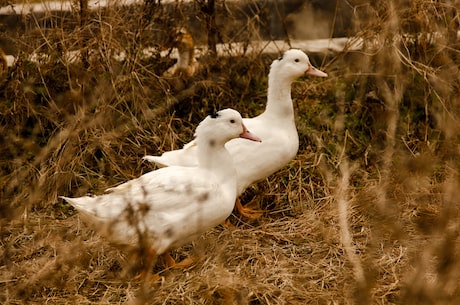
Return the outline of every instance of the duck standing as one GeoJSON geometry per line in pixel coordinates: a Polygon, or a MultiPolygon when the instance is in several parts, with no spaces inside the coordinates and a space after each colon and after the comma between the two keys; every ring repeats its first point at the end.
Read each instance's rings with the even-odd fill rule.
{"type": "MultiPolygon", "coordinates": [[[[250,184],[266,178],[290,162],[296,156],[299,145],[298,133],[295,125],[294,110],[291,95],[291,84],[300,77],[306,75],[321,77],[327,77],[327,74],[314,67],[310,62],[309,58],[303,51],[296,49],[289,49],[278,59],[274,60],[270,67],[268,82],[267,104],[264,112],[256,117],[242,119],[245,125],[262,139],[261,143],[246,141],[235,139],[228,142],[225,146],[233,157],[237,172],[237,196],[241,195],[250,184]]],[[[197,152],[197,141],[193,140],[181,149],[166,152],[159,156],[147,156],[143,158],[160,166],[172,166],[176,165],[187,166],[194,166],[198,163],[197,152]]],[[[240,201],[236,200],[236,207],[243,215],[251,217],[251,211],[242,207],[240,201]]]]}
{"type": "Polygon", "coordinates": [[[249,142],[249,140],[259,142],[259,138],[248,131],[242,121],[241,115],[236,110],[226,109],[205,118],[196,129],[197,153],[198,161],[196,167],[171,166],[153,171],[108,190],[109,193],[94,197],[86,196],[77,198],[61,197],[78,210],[83,220],[87,222],[113,242],[125,245],[136,245],[146,241],[150,248],[149,265],[157,255],[164,254],[167,262],[172,260],[167,251],[181,246],[192,241],[203,233],[221,223],[232,213],[236,196],[236,173],[232,158],[224,146],[227,141],[239,137],[249,142]]]}

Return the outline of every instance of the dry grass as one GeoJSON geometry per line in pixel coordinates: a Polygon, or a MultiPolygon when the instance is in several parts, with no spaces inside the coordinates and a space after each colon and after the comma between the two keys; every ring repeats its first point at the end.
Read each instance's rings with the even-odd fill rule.
{"type": "MultiPolygon", "coordinates": [[[[176,148],[191,139],[196,124],[210,111],[230,106],[242,112],[244,116],[253,116],[263,111],[269,63],[277,54],[247,56],[235,58],[201,58],[206,68],[192,79],[166,80],[159,76],[172,61],[156,56],[144,59],[137,50],[154,42],[166,46],[172,38],[142,15],[146,8],[136,7],[130,13],[140,17],[126,20],[125,11],[113,7],[84,26],[64,30],[58,25],[48,31],[41,27],[28,29],[21,39],[25,53],[1,83],[0,192],[0,303],[5,304],[421,304],[458,304],[460,300],[459,240],[460,152],[458,42],[450,34],[458,22],[457,10],[447,3],[417,0],[412,2],[382,1],[355,6],[356,28],[366,43],[362,52],[311,56],[318,66],[323,59],[325,69],[331,76],[325,80],[308,79],[294,84],[293,93],[300,139],[300,150],[295,160],[271,177],[250,187],[242,197],[244,202],[265,209],[265,215],[255,222],[232,214],[233,228],[216,227],[193,243],[174,252],[176,259],[196,255],[202,260],[186,270],[164,270],[160,282],[144,283],[132,279],[140,267],[139,254],[112,246],[83,224],[73,209],[57,199],[57,195],[75,196],[101,192],[106,188],[151,170],[151,166],[141,162],[141,156],[176,148]],[[51,57],[38,64],[27,61],[27,51],[47,49],[51,57]],[[63,55],[65,50],[81,50],[85,65],[70,63],[63,55]],[[120,63],[109,55],[121,51],[126,52],[126,59],[120,63]],[[435,41],[430,41],[434,32],[443,34],[435,41]]],[[[171,13],[150,5],[151,20],[165,25],[186,10],[179,5],[171,13]]],[[[163,262],[159,259],[152,273],[162,270],[163,262]]]]}

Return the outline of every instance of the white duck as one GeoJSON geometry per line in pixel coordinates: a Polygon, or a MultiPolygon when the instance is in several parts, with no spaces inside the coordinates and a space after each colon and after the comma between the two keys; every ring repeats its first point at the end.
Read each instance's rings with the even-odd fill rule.
{"type": "MultiPolygon", "coordinates": [[[[327,74],[315,68],[310,62],[308,57],[302,50],[292,49],[285,52],[283,56],[276,60],[271,64],[268,80],[268,88],[267,103],[265,111],[257,117],[242,119],[245,125],[262,139],[261,143],[246,141],[239,139],[230,140],[225,146],[233,157],[237,172],[237,195],[241,195],[248,186],[255,182],[266,178],[290,162],[297,155],[299,141],[294,119],[294,111],[291,96],[291,85],[295,80],[304,75],[309,75],[327,78],[327,74]]],[[[198,163],[196,139],[180,149],[166,152],[159,156],[147,156],[143,158],[160,166],[171,166],[175,165],[186,166],[194,166],[198,163]]],[[[249,210],[244,210],[238,199],[236,206],[241,213],[250,217],[249,210]]]]}
{"type": "Polygon", "coordinates": [[[187,167],[173,166],[152,171],[118,186],[107,190],[111,193],[93,197],[87,196],[76,198],[62,197],[80,212],[83,219],[88,222],[114,242],[120,244],[135,245],[147,240],[150,247],[150,265],[156,255],[164,254],[167,263],[172,260],[167,251],[181,246],[193,240],[204,232],[223,222],[232,212],[236,197],[236,173],[231,156],[224,146],[227,141],[238,137],[255,141],[261,141],[258,137],[250,133],[243,124],[241,116],[236,110],[225,109],[203,120],[196,129],[197,153],[198,158],[197,167],[187,167]]]}

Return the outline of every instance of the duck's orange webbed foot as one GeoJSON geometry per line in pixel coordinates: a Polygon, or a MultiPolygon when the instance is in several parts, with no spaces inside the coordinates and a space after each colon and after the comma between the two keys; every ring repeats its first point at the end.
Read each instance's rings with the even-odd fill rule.
{"type": "Polygon", "coordinates": [[[161,255],[164,261],[165,269],[159,272],[154,274],[149,274],[152,267],[154,259],[158,256],[153,249],[149,251],[146,260],[146,262],[142,271],[134,277],[134,280],[144,282],[151,282],[153,283],[157,281],[162,277],[161,274],[166,271],[170,269],[176,269],[187,268],[199,261],[197,258],[190,257],[183,260],[179,262],[176,262],[169,252],[165,252],[165,253],[161,255]]]}
{"type": "Polygon", "coordinates": [[[230,218],[227,218],[224,222],[223,224],[222,222],[222,226],[227,229],[233,229],[237,227],[231,223],[230,218]]]}
{"type": "Polygon", "coordinates": [[[166,252],[162,255],[164,260],[166,269],[176,269],[187,268],[191,266],[196,263],[199,259],[192,257],[188,257],[179,262],[176,262],[169,252],[166,252]]]}
{"type": "Polygon", "coordinates": [[[254,209],[246,207],[244,207],[241,203],[241,201],[237,197],[235,204],[235,208],[241,215],[250,219],[255,220],[259,218],[263,215],[263,211],[259,209],[254,209]]]}

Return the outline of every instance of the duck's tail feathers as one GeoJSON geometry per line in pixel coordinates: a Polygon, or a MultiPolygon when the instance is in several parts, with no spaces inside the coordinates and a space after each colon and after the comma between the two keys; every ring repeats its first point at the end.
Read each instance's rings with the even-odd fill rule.
{"type": "Polygon", "coordinates": [[[157,156],[147,155],[142,158],[142,159],[156,164],[157,166],[162,167],[166,167],[170,165],[166,163],[165,163],[162,157],[161,156],[157,156]]]}
{"type": "Polygon", "coordinates": [[[64,200],[75,208],[79,210],[86,210],[86,208],[92,201],[93,197],[85,196],[84,197],[72,198],[64,196],[59,196],[59,198],[64,199],[64,200]]]}

